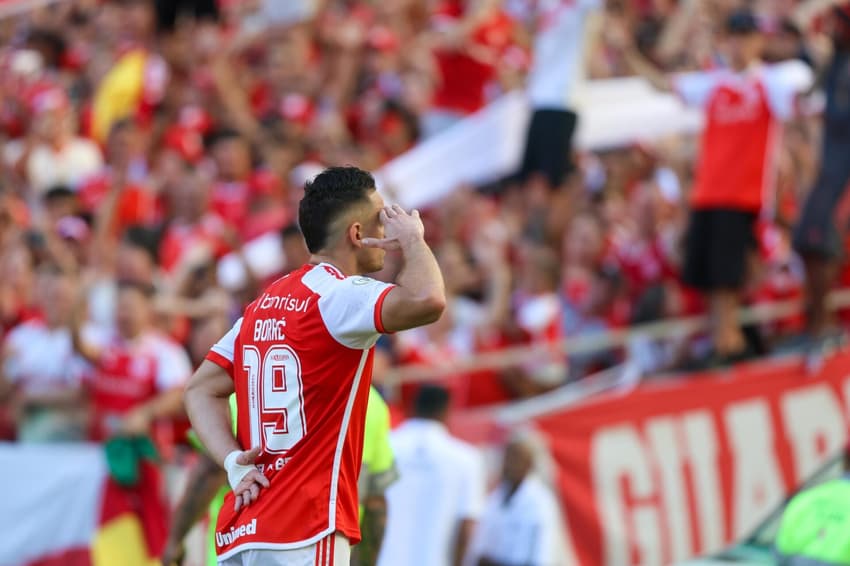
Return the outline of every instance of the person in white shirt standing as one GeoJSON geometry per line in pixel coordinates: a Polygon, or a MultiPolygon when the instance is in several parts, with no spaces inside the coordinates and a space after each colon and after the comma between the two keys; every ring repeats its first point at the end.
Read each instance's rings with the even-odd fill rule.
{"type": "Polygon", "coordinates": [[[501,482],[489,497],[471,544],[465,566],[567,566],[575,563],[565,542],[565,528],[555,494],[533,471],[535,463],[533,446],[529,437],[519,435],[507,443],[505,450],[501,482]]]}
{"type": "Polygon", "coordinates": [[[524,156],[519,176],[522,183],[535,175],[543,175],[550,188],[558,187],[572,168],[569,155],[577,125],[577,113],[586,73],[586,54],[592,50],[592,44],[600,34],[603,0],[541,0],[536,17],[537,22],[532,57],[532,64],[528,79],[527,94],[533,113],[528,131],[524,156]]]}
{"type": "Polygon", "coordinates": [[[445,388],[433,385],[424,385],[415,398],[414,415],[391,434],[390,440],[396,459],[400,479],[387,490],[388,516],[384,541],[378,561],[378,566],[456,566],[461,564],[476,521],[483,506],[486,488],[483,462],[477,449],[451,436],[445,425],[450,396],[445,388]]]}

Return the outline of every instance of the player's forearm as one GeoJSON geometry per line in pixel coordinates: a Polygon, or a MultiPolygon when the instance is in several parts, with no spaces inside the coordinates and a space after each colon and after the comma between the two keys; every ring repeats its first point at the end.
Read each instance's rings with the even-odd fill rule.
{"type": "Polygon", "coordinates": [[[232,433],[227,400],[226,397],[213,396],[205,392],[192,388],[191,383],[184,396],[184,403],[193,429],[207,450],[210,456],[221,468],[227,455],[240,448],[232,433]]]}
{"type": "Polygon", "coordinates": [[[228,407],[226,398],[212,397],[200,394],[193,394],[187,390],[185,398],[186,409],[193,427],[212,458],[218,465],[223,467],[224,461],[227,455],[240,448],[232,434],[228,414],[228,407]]]}
{"type": "MultiPolygon", "coordinates": [[[[406,290],[410,296],[420,301],[428,306],[441,307],[446,301],[444,281],[438,264],[434,255],[423,238],[417,238],[406,242],[402,242],[402,252],[404,260],[404,264],[397,278],[397,284],[406,290]]],[[[438,308],[437,319],[443,308],[438,308]]]]}

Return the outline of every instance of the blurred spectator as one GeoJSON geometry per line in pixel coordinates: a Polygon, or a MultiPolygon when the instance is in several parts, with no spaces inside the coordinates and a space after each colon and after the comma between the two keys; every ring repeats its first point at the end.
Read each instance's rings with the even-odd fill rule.
{"type": "Polygon", "coordinates": [[[478,517],[483,503],[485,484],[483,464],[476,449],[451,436],[445,426],[449,403],[449,392],[444,388],[427,384],[420,389],[415,400],[414,416],[392,432],[390,438],[400,477],[387,491],[388,513],[384,542],[378,561],[379,566],[402,564],[428,566],[460,565],[467,548],[474,524],[478,517]]]}
{"type": "Polygon", "coordinates": [[[126,281],[119,285],[116,304],[115,335],[93,340],[82,334],[79,312],[72,324],[72,337],[76,350],[94,366],[91,386],[93,398],[94,419],[93,434],[96,439],[104,440],[116,435],[142,436],[150,434],[155,420],[179,415],[182,410],[182,386],[191,373],[189,358],[179,345],[164,337],[152,328],[151,288],[145,284],[126,281]]]}
{"type": "MultiPolygon", "coordinates": [[[[827,18],[831,29],[832,55],[821,70],[820,81],[826,96],[820,174],[806,201],[801,218],[796,228],[794,246],[803,256],[806,266],[807,330],[814,339],[822,338],[831,328],[826,299],[835,279],[838,260],[843,254],[842,230],[837,230],[835,224],[835,209],[850,183],[850,112],[850,12],[850,4],[821,3],[817,4],[836,4],[827,18]]],[[[808,22],[800,21],[804,28],[808,22]]]]}
{"type": "MultiPolygon", "coordinates": [[[[438,325],[388,341],[393,364],[422,365],[452,390],[455,407],[487,405],[539,393],[602,368],[640,357],[641,375],[672,368],[703,352],[706,340],[697,335],[563,357],[564,341],[608,332],[639,321],[702,313],[700,297],[683,286],[681,250],[688,207],[713,214],[727,192],[751,196],[726,161],[756,163],[768,153],[778,161],[760,172],[778,184],[752,239],[747,220],[735,242],[736,259],[744,237],[758,246],[762,267],[749,273],[744,300],[760,304],[800,296],[802,269],[787,240],[801,198],[818,168],[818,117],[803,115],[790,124],[775,153],[748,139],[731,159],[712,149],[693,171],[698,149],[692,134],[633,140],[621,147],[572,151],[567,122],[590,106],[584,77],[608,79],[629,74],[622,43],[631,43],[667,70],[685,72],[676,83],[693,102],[720,78],[722,94],[767,84],[770,113],[784,113],[774,87],[785,81],[772,65],[742,73],[722,70],[761,44],[765,60],[801,59],[841,71],[842,33],[823,41],[841,17],[820,17],[823,1],[751,4],[770,33],[714,41],[730,11],[745,2],[528,1],[462,0],[375,3],[362,0],[243,2],[116,0],[105,2],[66,2],[6,19],[0,27],[0,172],[5,182],[0,199],[0,318],[5,331],[37,314],[33,276],[40,265],[59,265],[85,288],[93,325],[113,328],[119,279],[142,281],[156,287],[154,326],[187,347],[221,319],[230,319],[261,284],[249,268],[238,284],[219,260],[232,249],[263,278],[273,277],[253,241],[270,242],[282,229],[283,273],[304,262],[304,246],[292,220],[306,179],[326,165],[350,163],[374,169],[415,147],[421,136],[463,119],[509,89],[525,89],[537,114],[529,134],[524,183],[513,179],[491,191],[464,187],[423,213],[451,289],[450,310],[438,325]],[[460,371],[459,360],[484,360],[494,354],[500,366],[460,371]],[[541,346],[530,361],[499,351],[529,344],[541,346]],[[562,258],[559,273],[552,272],[552,254],[562,258]],[[617,39],[619,21],[627,41],[617,39]]],[[[759,327],[771,345],[799,331],[801,318],[788,317],[759,327]]],[[[739,340],[727,320],[713,337],[732,359],[739,340]]],[[[840,77],[835,74],[834,91],[827,113],[840,110],[840,77]]],[[[727,292],[713,303],[729,318],[734,303],[727,292]]],[[[826,135],[839,139],[839,114],[830,114],[826,135]]],[[[748,218],[756,204],[721,203],[748,218]]],[[[409,383],[400,387],[402,405],[408,405],[417,388],[409,383]]],[[[813,265],[808,285],[820,280],[813,265]]],[[[827,208],[810,204],[804,215],[827,208]]]]}
{"type": "Polygon", "coordinates": [[[731,13],[726,21],[723,51],[728,67],[714,71],[683,74],[672,78],[661,73],[640,54],[624,32],[618,38],[630,65],[660,89],[677,92],[686,103],[705,109],[707,122],[702,141],[702,155],[691,199],[692,208],[683,276],[686,283],[705,292],[708,296],[713,320],[713,344],[720,360],[732,360],[753,354],[737,321],[741,295],[756,246],[755,221],[767,198],[764,194],[771,172],[765,164],[772,163],[776,150],[771,133],[781,126],[778,122],[792,115],[796,93],[808,87],[809,80],[783,68],[762,65],[759,61],[765,40],[753,13],[742,10],[731,13]]]}
{"type": "Polygon", "coordinates": [[[153,2],[146,0],[119,0],[114,3],[117,8],[116,18],[119,23],[119,48],[112,66],[100,82],[92,100],[91,133],[96,140],[105,141],[116,121],[132,118],[143,124],[151,124],[156,106],[163,100],[168,80],[168,69],[164,60],[156,52],[154,46],[156,14],[153,2]]]}
{"type": "Polygon", "coordinates": [[[423,118],[422,124],[425,137],[430,137],[446,129],[464,117],[482,108],[486,102],[486,92],[488,85],[497,79],[496,64],[500,55],[511,43],[515,26],[514,22],[496,0],[477,0],[471,1],[445,0],[437,3],[431,17],[432,43],[437,70],[436,85],[430,110],[423,118]]]}
{"type": "Polygon", "coordinates": [[[563,539],[565,532],[556,495],[534,474],[535,462],[535,452],[530,440],[518,435],[506,444],[503,459],[501,481],[489,497],[474,536],[466,563],[472,566],[564,566],[570,565],[563,539]]]}
{"type": "Polygon", "coordinates": [[[73,348],[70,329],[71,315],[77,291],[75,277],[62,273],[56,266],[44,265],[38,271],[36,283],[36,304],[42,316],[20,324],[11,330],[5,340],[3,354],[3,378],[9,382],[15,391],[12,401],[12,407],[16,418],[17,440],[23,442],[51,442],[82,441],[88,437],[87,401],[83,386],[86,364],[73,348]]]}
{"type": "Polygon", "coordinates": [[[565,175],[572,170],[570,151],[578,120],[577,105],[581,102],[587,63],[587,54],[595,48],[594,43],[600,30],[600,9],[604,0],[581,0],[577,2],[560,0],[540,1],[536,15],[537,27],[534,40],[531,69],[528,78],[527,92],[533,111],[530,122],[520,176],[523,181],[533,174],[543,175],[551,188],[559,187],[565,175]]]}
{"type": "Polygon", "coordinates": [[[225,233],[230,229],[222,218],[209,208],[210,190],[210,180],[203,172],[187,170],[180,184],[174,188],[169,197],[169,207],[170,219],[166,225],[159,248],[159,261],[166,272],[173,274],[177,269],[196,262],[199,257],[210,255],[218,259],[228,250],[225,233]]]}
{"type": "Polygon", "coordinates": [[[64,91],[55,86],[46,86],[29,97],[31,118],[29,134],[21,144],[7,148],[6,158],[15,163],[19,172],[37,196],[55,185],[65,185],[76,188],[86,179],[100,170],[103,164],[103,158],[97,145],[90,140],[77,135],[76,118],[70,101],[64,91]]]}
{"type": "Polygon", "coordinates": [[[563,383],[567,377],[567,363],[565,355],[559,350],[564,334],[564,321],[563,306],[558,293],[560,265],[556,254],[548,248],[531,248],[526,251],[526,256],[523,261],[520,280],[513,298],[515,319],[527,342],[535,346],[547,346],[550,350],[550,354],[541,353],[534,362],[530,362],[522,368],[525,379],[520,387],[523,396],[529,396],[549,390],[563,383]]]}

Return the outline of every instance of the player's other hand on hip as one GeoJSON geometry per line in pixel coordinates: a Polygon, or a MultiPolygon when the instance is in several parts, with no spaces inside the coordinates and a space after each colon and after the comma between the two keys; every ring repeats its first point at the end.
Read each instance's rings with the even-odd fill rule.
{"type": "Polygon", "coordinates": [[[234,510],[238,511],[242,507],[247,506],[258,499],[261,488],[268,488],[270,483],[267,477],[256,467],[255,462],[261,452],[261,447],[255,447],[246,451],[233,451],[225,458],[224,467],[227,472],[228,480],[234,493],[235,499],[234,510]]]}
{"type": "Polygon", "coordinates": [[[424,226],[420,218],[419,211],[414,209],[409,214],[399,205],[386,206],[380,213],[380,218],[383,224],[385,233],[384,238],[363,238],[362,242],[364,246],[381,248],[387,250],[395,250],[404,248],[404,246],[424,239],[424,226]]]}

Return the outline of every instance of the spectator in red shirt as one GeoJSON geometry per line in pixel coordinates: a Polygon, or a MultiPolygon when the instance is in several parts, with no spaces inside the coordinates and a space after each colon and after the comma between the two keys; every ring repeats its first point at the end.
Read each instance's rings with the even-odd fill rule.
{"type": "Polygon", "coordinates": [[[446,0],[437,4],[431,24],[435,32],[435,55],[438,77],[430,112],[425,115],[422,125],[424,135],[428,137],[446,129],[465,116],[482,108],[486,103],[486,86],[497,79],[496,66],[500,54],[511,44],[515,32],[513,20],[492,0],[468,1],[458,0],[446,0]]]}
{"type": "Polygon", "coordinates": [[[764,40],[757,21],[751,12],[745,10],[732,13],[727,19],[724,49],[730,68],[679,75],[672,79],[661,73],[623,36],[618,38],[630,65],[659,88],[676,92],[687,103],[704,109],[707,121],[702,139],[702,153],[691,199],[691,220],[687,236],[684,281],[708,294],[713,320],[713,341],[716,353],[721,360],[727,361],[751,354],[738,320],[738,308],[756,243],[754,224],[772,187],[770,164],[775,156],[777,131],[781,121],[792,115],[796,93],[810,86],[811,76],[796,76],[780,67],[765,66],[759,62],[764,40]]]}
{"type": "Polygon", "coordinates": [[[171,218],[167,224],[159,248],[159,257],[161,266],[166,273],[173,273],[179,267],[192,264],[199,255],[203,257],[210,254],[217,258],[221,257],[228,249],[225,236],[226,231],[232,230],[223,219],[214,212],[208,211],[210,181],[203,172],[186,170],[183,180],[169,195],[171,218]]]}

